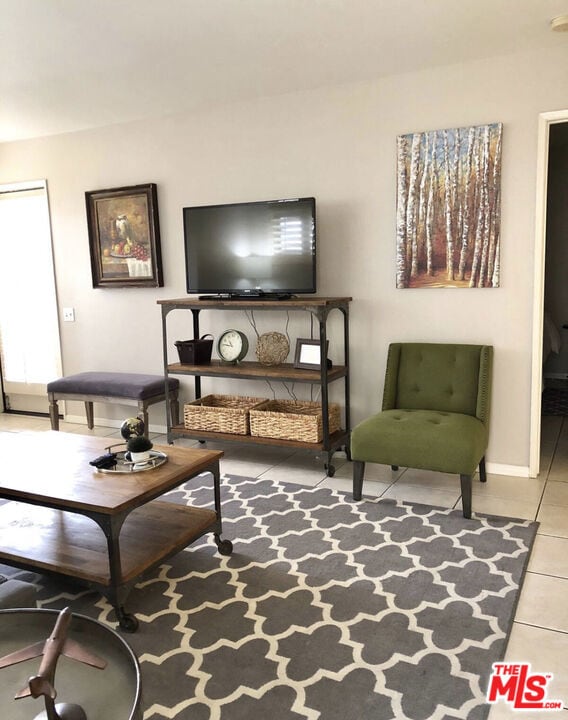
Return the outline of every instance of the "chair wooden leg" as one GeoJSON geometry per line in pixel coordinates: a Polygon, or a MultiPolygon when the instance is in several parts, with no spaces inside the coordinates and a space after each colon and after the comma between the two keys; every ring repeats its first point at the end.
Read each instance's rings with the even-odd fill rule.
{"type": "Polygon", "coordinates": [[[471,475],[460,474],[463,516],[468,519],[471,518],[472,506],[472,479],[471,475]]]}
{"type": "Polygon", "coordinates": [[[363,478],[364,480],[365,463],[362,461],[353,461],[353,496],[354,500],[361,500],[362,494],[363,478]]]}
{"type": "Polygon", "coordinates": [[[479,467],[479,471],[480,481],[482,482],[486,482],[487,480],[486,474],[485,457],[484,457],[480,460],[479,467]]]}

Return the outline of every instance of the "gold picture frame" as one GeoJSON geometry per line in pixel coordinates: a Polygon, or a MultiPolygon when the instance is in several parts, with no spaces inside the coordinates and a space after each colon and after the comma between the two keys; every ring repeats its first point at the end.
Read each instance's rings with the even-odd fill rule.
{"type": "Polygon", "coordinates": [[[93,287],[163,287],[163,282],[156,184],[152,183],[126,187],[85,192],[93,287]]]}

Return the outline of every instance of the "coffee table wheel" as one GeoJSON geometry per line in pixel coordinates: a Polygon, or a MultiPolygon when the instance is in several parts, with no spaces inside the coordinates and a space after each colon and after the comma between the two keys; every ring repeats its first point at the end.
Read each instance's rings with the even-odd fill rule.
{"type": "Polygon", "coordinates": [[[129,633],[134,633],[138,629],[139,623],[135,615],[131,614],[126,614],[122,609],[117,613],[119,618],[119,625],[122,630],[129,633]]]}
{"type": "Polygon", "coordinates": [[[228,556],[232,554],[233,550],[233,543],[229,540],[221,540],[219,536],[215,534],[215,541],[217,545],[218,550],[221,555],[228,556]]]}

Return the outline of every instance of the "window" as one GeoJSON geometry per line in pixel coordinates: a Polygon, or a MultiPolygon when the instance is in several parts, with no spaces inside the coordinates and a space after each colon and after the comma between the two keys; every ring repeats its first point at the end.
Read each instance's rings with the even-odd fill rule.
{"type": "Polygon", "coordinates": [[[46,181],[0,185],[0,342],[2,377],[5,394],[10,396],[10,409],[28,409],[24,407],[16,407],[12,401],[12,395],[41,395],[45,411],[46,383],[61,375],[61,362],[58,320],[47,188],[46,181]]]}

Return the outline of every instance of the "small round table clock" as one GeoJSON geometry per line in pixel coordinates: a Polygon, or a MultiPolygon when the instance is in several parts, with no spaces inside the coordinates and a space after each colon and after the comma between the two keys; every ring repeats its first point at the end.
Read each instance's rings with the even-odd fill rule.
{"type": "Polygon", "coordinates": [[[228,329],[221,334],[217,343],[217,352],[221,360],[226,363],[235,364],[243,359],[246,355],[248,351],[248,340],[245,334],[240,331],[232,329],[228,329]]]}

